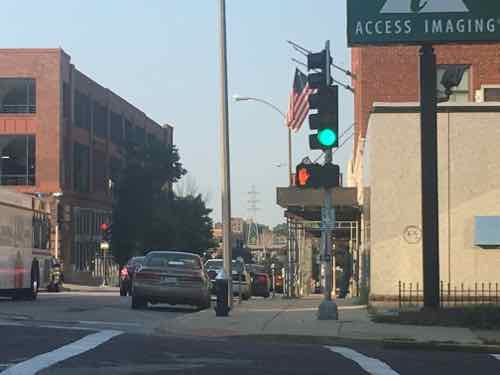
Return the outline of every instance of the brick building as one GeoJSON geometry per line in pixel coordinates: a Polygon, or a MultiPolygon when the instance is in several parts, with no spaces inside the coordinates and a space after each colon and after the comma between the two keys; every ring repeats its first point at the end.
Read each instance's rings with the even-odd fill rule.
{"type": "Polygon", "coordinates": [[[79,280],[92,278],[96,272],[96,260],[99,256],[99,223],[110,221],[112,201],[112,186],[125,162],[125,144],[130,141],[140,145],[155,142],[171,145],[173,141],[173,128],[167,124],[163,126],[150,119],[141,111],[108,89],[101,86],[72,65],[70,56],[61,49],[0,49],[0,185],[11,187],[21,192],[46,195],[58,208],[63,219],[54,242],[55,250],[63,260],[67,279],[79,280]]]}
{"type": "MultiPolygon", "coordinates": [[[[355,90],[355,132],[353,156],[348,171],[350,186],[355,185],[354,177],[363,175],[359,170],[362,166],[362,149],[368,126],[368,122],[373,103],[378,102],[419,102],[419,47],[407,46],[390,46],[388,47],[360,47],[352,49],[352,70],[356,77],[352,84],[355,90]]],[[[471,45],[443,45],[435,47],[438,66],[438,81],[443,72],[446,65],[468,65],[468,69],[460,86],[454,89],[455,93],[451,98],[451,102],[482,101],[500,100],[500,49],[498,44],[475,44],[471,45]]]]}
{"type": "MultiPolygon", "coordinates": [[[[348,169],[348,186],[357,187],[359,205],[364,209],[361,220],[362,240],[361,273],[369,285],[372,299],[395,298],[399,281],[422,286],[420,189],[419,76],[419,47],[392,46],[352,48],[352,70],[356,77],[352,84],[355,89],[355,139],[352,157],[348,169]]],[[[495,283],[500,281],[497,270],[500,263],[500,237],[488,231],[500,220],[500,181],[497,176],[500,165],[500,154],[496,145],[500,139],[500,129],[497,124],[500,111],[500,49],[498,44],[448,45],[435,47],[438,65],[438,95],[444,90],[439,81],[448,65],[466,65],[466,71],[460,85],[455,88],[449,102],[439,105],[438,126],[439,190],[441,279],[446,285],[472,287],[477,283],[495,283]]]]}

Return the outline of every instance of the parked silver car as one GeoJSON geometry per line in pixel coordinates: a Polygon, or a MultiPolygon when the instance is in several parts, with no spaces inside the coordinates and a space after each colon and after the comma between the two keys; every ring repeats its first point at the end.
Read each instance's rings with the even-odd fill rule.
{"type": "MultiPolygon", "coordinates": [[[[251,281],[252,283],[251,277],[244,262],[239,260],[232,260],[232,278],[233,294],[237,296],[241,292],[242,300],[247,300],[251,298],[252,294],[251,281]]],[[[216,277],[217,275],[223,267],[223,259],[211,259],[206,262],[205,265],[209,277],[212,284],[211,290],[214,295],[216,291],[215,284],[216,277]]]]}
{"type": "Polygon", "coordinates": [[[155,251],[147,254],[143,265],[135,272],[132,283],[132,309],[146,308],[148,303],[156,304],[154,303],[182,304],[198,306],[200,308],[209,308],[211,303],[210,294],[209,289],[210,285],[208,277],[203,266],[201,258],[197,255],[189,253],[168,251],[155,251]]]}

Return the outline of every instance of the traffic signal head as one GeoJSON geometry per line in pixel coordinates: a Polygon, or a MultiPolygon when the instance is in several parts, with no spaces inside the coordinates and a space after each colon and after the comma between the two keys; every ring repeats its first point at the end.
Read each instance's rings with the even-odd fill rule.
{"type": "Polygon", "coordinates": [[[300,163],[296,168],[296,186],[302,188],[316,188],[320,187],[319,175],[321,166],[320,164],[312,163],[307,164],[305,163],[300,163]]]}
{"type": "Polygon", "coordinates": [[[111,225],[107,223],[102,223],[100,226],[101,233],[102,235],[102,239],[107,242],[109,242],[111,241],[112,233],[112,225],[111,225]]]}
{"type": "Polygon", "coordinates": [[[338,127],[339,129],[338,108],[338,86],[332,86],[319,89],[318,92],[309,97],[309,105],[311,110],[317,110],[317,113],[313,113],[309,117],[310,130],[317,130],[318,132],[309,136],[310,149],[330,149],[338,146],[339,138],[338,127]]]}
{"type": "Polygon", "coordinates": [[[316,72],[308,74],[308,83],[310,88],[315,89],[319,89],[320,87],[329,86],[331,83],[331,61],[332,61],[329,48],[329,45],[322,51],[318,53],[312,53],[308,54],[307,58],[307,62],[308,70],[316,70],[316,72]]]}
{"type": "Polygon", "coordinates": [[[322,165],[315,163],[308,163],[310,164],[301,163],[296,168],[296,186],[300,188],[330,188],[339,186],[339,178],[340,174],[338,165],[329,163],[324,165],[322,165]]]}

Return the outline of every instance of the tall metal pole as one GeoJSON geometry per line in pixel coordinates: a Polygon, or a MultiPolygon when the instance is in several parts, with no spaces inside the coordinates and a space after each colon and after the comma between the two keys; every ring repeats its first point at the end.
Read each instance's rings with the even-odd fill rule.
{"type": "Polygon", "coordinates": [[[231,236],[231,210],[230,187],[230,168],[229,137],[228,95],[227,62],[226,31],[226,17],[225,0],[219,0],[219,23],[220,45],[221,88],[221,128],[220,132],[221,140],[221,154],[222,186],[221,190],[222,194],[222,211],[223,233],[223,261],[225,274],[229,281],[228,290],[228,297],[229,305],[233,306],[232,277],[232,259],[231,236]]]}
{"type": "MultiPolygon", "coordinates": [[[[333,286],[332,243],[332,232],[330,227],[324,227],[322,231],[323,237],[322,235],[324,249],[323,254],[324,254],[325,270],[325,282],[324,299],[327,301],[331,301],[333,286]]],[[[325,189],[324,202],[324,208],[326,212],[334,212],[332,205],[331,193],[331,189],[325,189]]],[[[332,163],[332,149],[325,151],[325,164],[332,163]]]]}
{"type": "Polygon", "coordinates": [[[292,163],[292,132],[290,128],[288,128],[288,159],[289,179],[289,184],[290,188],[292,186],[294,181],[293,182],[292,163]]]}
{"type": "MultiPolygon", "coordinates": [[[[338,320],[338,309],[336,303],[332,299],[332,292],[334,288],[334,273],[332,255],[332,228],[335,222],[335,213],[332,202],[332,188],[324,188],[324,203],[322,215],[322,241],[325,266],[325,283],[324,298],[318,309],[318,319],[323,320],[338,320]]],[[[325,47],[327,60],[326,64],[326,86],[330,86],[331,82],[330,63],[330,42],[327,40],[325,47]]],[[[332,163],[333,155],[332,148],[325,150],[325,165],[332,163]]]]}
{"type": "Polygon", "coordinates": [[[437,309],[440,304],[439,289],[440,281],[439,258],[439,218],[438,195],[438,159],[437,128],[437,100],[436,89],[437,85],[436,64],[436,57],[432,45],[423,45],[420,50],[420,85],[421,107],[421,149],[422,223],[423,267],[424,308],[437,309]]]}

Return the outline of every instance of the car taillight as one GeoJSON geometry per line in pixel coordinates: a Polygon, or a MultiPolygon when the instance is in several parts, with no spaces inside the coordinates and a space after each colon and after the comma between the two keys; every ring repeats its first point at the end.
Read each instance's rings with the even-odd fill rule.
{"type": "Polygon", "coordinates": [[[124,267],[121,271],[121,276],[123,277],[127,277],[128,275],[128,271],[127,267],[124,267]]]}

